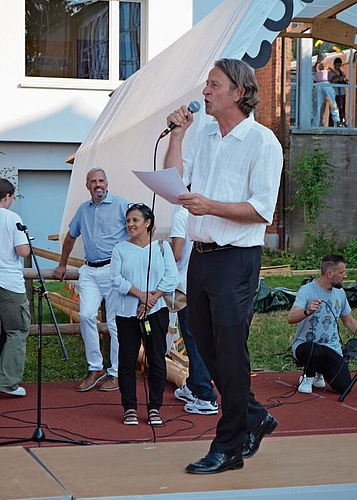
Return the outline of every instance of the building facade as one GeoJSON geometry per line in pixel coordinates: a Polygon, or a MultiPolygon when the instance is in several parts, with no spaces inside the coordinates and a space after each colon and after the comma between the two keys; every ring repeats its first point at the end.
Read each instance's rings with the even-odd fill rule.
{"type": "Polygon", "coordinates": [[[18,193],[23,197],[16,199],[12,209],[19,212],[34,238],[34,245],[48,250],[59,251],[59,242],[48,240],[48,235],[59,232],[72,166],[66,159],[73,155],[89,132],[110,98],[110,94],[133,72],[154,57],[190,29],[193,23],[193,0],[129,0],[124,2],[117,0],[79,2],[75,0],[2,0],[0,4],[0,98],[1,106],[0,135],[0,172],[13,173],[18,183],[18,193]]]}
{"type": "MultiPolygon", "coordinates": [[[[225,0],[2,0],[0,4],[0,94],[2,117],[0,124],[0,172],[15,175],[20,196],[13,205],[14,210],[19,212],[35,239],[35,246],[59,252],[59,242],[48,240],[48,235],[59,233],[72,167],[68,161],[88,135],[110,99],[110,94],[135,72],[187,32],[225,0]]],[[[271,57],[265,66],[255,71],[260,85],[260,103],[257,113],[257,119],[275,132],[284,147],[285,164],[277,208],[272,226],[267,228],[266,243],[271,248],[285,248],[289,243],[298,248],[301,244],[301,213],[287,214],[285,208],[290,202],[294,187],[290,182],[289,171],[290,164],[298,159],[300,153],[312,144],[311,137],[324,136],[323,147],[331,149],[340,172],[347,176],[344,181],[344,198],[338,196],[331,201],[331,206],[339,209],[345,198],[353,205],[353,187],[355,124],[355,91],[356,85],[354,52],[349,55],[350,86],[347,90],[347,114],[350,127],[344,131],[327,128],[328,117],[318,130],[311,127],[315,87],[312,75],[312,40],[302,40],[294,55],[295,67],[292,63],[292,38],[281,36],[273,43],[271,57]],[[345,144],[351,153],[345,155],[345,144]]],[[[334,213],[327,213],[326,221],[334,220],[334,213]]],[[[346,230],[340,234],[346,239],[346,230]]]]}

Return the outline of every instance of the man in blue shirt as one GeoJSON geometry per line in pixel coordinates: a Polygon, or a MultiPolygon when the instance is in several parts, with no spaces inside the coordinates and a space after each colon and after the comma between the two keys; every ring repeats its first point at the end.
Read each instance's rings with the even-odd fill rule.
{"type": "Polygon", "coordinates": [[[79,279],[78,284],[80,304],[80,326],[88,364],[88,373],[77,390],[81,392],[88,391],[104,380],[100,388],[103,391],[113,391],[118,389],[118,351],[119,347],[115,319],[115,298],[110,277],[110,263],[113,247],[118,243],[128,238],[126,230],[126,211],[128,207],[128,200],[120,197],[111,195],[108,191],[108,182],[106,174],[102,168],[94,167],[87,173],[86,186],[91,195],[91,199],[81,204],[69,225],[69,229],[63,242],[60,264],[53,270],[53,276],[61,281],[65,278],[68,259],[77,238],[82,235],[86,263],[79,270],[79,279]],[[101,352],[97,326],[98,310],[103,299],[105,300],[108,330],[110,335],[110,359],[111,365],[105,372],[101,352]]]}

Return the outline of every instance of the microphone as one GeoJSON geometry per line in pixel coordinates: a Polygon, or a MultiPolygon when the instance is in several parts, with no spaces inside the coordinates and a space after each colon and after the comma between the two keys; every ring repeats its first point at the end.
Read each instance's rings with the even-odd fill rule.
{"type": "MultiPolygon", "coordinates": [[[[188,111],[191,113],[195,113],[199,111],[201,106],[199,102],[197,101],[191,101],[188,106],[188,111]]],[[[177,125],[173,123],[170,123],[168,127],[160,134],[160,138],[162,138],[168,135],[177,125]]]]}
{"type": "Polygon", "coordinates": [[[27,230],[27,226],[23,225],[19,222],[15,224],[17,225],[16,226],[19,231],[23,231],[26,232],[27,230]]]}

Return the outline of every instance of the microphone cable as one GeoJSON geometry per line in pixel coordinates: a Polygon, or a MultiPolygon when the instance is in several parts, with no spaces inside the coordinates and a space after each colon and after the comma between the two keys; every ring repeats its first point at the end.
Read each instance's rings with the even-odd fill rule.
{"type": "MultiPolygon", "coordinates": [[[[142,334],[143,355],[141,361],[141,371],[143,379],[143,384],[146,402],[146,406],[148,407],[149,401],[149,393],[146,381],[145,371],[147,363],[146,350],[146,336],[152,334],[149,320],[146,315],[148,308],[148,300],[152,254],[152,238],[155,227],[153,227],[149,234],[149,249],[146,278],[146,298],[144,306],[144,318],[140,322],[140,326],[142,334]]],[[[158,138],[155,144],[153,158],[153,172],[157,171],[157,155],[159,143],[162,138],[166,136],[162,134],[158,138]]],[[[151,210],[155,218],[155,213],[156,193],[153,191],[151,206],[151,210]]],[[[156,433],[153,425],[150,425],[153,435],[153,442],[156,443],[156,433]]]]}
{"type": "MultiPolygon", "coordinates": [[[[142,335],[142,340],[144,351],[142,372],[143,372],[144,387],[146,398],[146,402],[148,405],[148,389],[146,384],[145,375],[146,357],[145,350],[146,352],[145,345],[147,335],[152,335],[150,323],[146,316],[148,308],[148,299],[150,278],[150,274],[152,254],[152,239],[154,227],[153,226],[149,236],[149,250],[147,270],[146,281],[146,300],[144,306],[144,319],[140,323],[142,335]]],[[[157,157],[158,147],[161,139],[167,136],[176,125],[174,123],[170,123],[168,127],[160,134],[155,144],[153,158],[153,172],[157,171],[157,157]]],[[[201,106],[198,101],[191,101],[188,106],[188,111],[193,114],[199,111],[201,106]]],[[[156,193],[153,191],[151,209],[155,219],[155,213],[156,193]]],[[[156,442],[156,437],[153,424],[151,425],[154,437],[154,442],[156,442]]]]}
{"type": "MultiPolygon", "coordinates": [[[[323,396],[327,389],[326,386],[321,393],[311,398],[294,402],[282,402],[281,399],[283,398],[287,399],[293,397],[296,393],[302,381],[301,381],[292,389],[286,392],[279,396],[272,396],[268,398],[268,401],[271,401],[277,398],[277,402],[273,402],[269,405],[265,405],[267,409],[276,407],[280,406],[284,404],[300,404],[300,403],[313,401],[323,396]]],[[[306,372],[312,357],[313,351],[313,335],[315,327],[313,322],[311,332],[312,338],[310,342],[310,350],[307,361],[304,365],[303,376],[304,377],[306,376],[306,372]]],[[[333,310],[330,304],[326,300],[321,299],[322,301],[331,312],[335,322],[338,335],[341,342],[342,340],[339,331],[339,324],[338,319],[333,310]]],[[[339,375],[344,365],[345,361],[342,357],[342,359],[340,366],[337,372],[333,378],[328,382],[328,386],[329,385],[334,382],[339,375]]],[[[315,316],[315,312],[311,315],[311,316],[315,316]]],[[[294,357],[295,361],[298,360],[294,357]]]]}
{"type": "MultiPolygon", "coordinates": [[[[314,323],[312,324],[311,335],[312,333],[311,345],[309,355],[306,363],[304,366],[303,377],[306,377],[306,372],[310,362],[313,352],[313,346],[314,342],[313,339],[315,327],[314,323]]],[[[337,333],[341,343],[341,341],[342,341],[339,330],[339,326],[338,319],[333,310],[330,304],[326,301],[322,299],[321,298],[321,302],[325,304],[326,306],[330,311],[334,319],[336,326],[337,333]]],[[[334,382],[340,373],[343,368],[343,366],[344,360],[342,356],[342,361],[340,366],[339,369],[335,375],[328,383],[330,385],[334,382]]],[[[296,389],[296,391],[302,382],[301,380],[298,385],[296,389]]],[[[320,395],[324,393],[326,391],[325,387],[324,390],[320,395]]],[[[314,317],[315,313],[314,311],[311,316],[314,317]]]]}

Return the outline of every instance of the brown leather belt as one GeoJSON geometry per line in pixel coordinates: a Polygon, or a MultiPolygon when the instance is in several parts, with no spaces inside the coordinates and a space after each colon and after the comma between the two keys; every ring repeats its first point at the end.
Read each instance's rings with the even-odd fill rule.
{"type": "Polygon", "coordinates": [[[193,247],[200,253],[212,252],[220,250],[231,249],[238,248],[234,246],[229,244],[222,246],[221,246],[216,243],[207,243],[195,241],[193,243],[193,247]]]}
{"type": "Polygon", "coordinates": [[[110,259],[106,260],[97,262],[93,262],[85,261],[86,265],[88,265],[90,267],[96,267],[94,268],[102,267],[106,265],[110,264],[111,260],[112,259],[110,259]]]}

